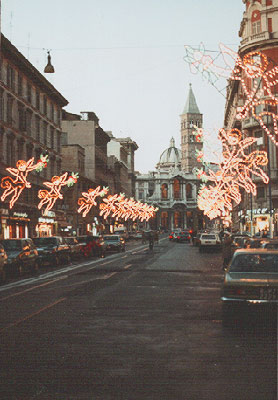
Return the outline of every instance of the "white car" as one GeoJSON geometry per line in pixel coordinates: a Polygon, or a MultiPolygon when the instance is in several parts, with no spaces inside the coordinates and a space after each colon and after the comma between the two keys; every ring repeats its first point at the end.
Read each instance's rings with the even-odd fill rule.
{"type": "Polygon", "coordinates": [[[202,233],[200,237],[199,252],[203,252],[206,248],[207,249],[211,248],[220,249],[221,245],[221,241],[219,235],[215,233],[202,233]]]}

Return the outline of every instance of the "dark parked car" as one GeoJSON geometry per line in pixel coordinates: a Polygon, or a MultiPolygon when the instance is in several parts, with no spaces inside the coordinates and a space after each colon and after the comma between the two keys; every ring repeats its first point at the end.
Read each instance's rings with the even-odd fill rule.
{"type": "Polygon", "coordinates": [[[116,251],[118,252],[125,251],[125,240],[119,235],[105,235],[103,238],[107,246],[107,248],[106,246],[107,251],[116,251]]]}
{"type": "Polygon", "coordinates": [[[71,261],[70,252],[70,247],[61,236],[53,236],[49,237],[32,238],[37,248],[39,256],[39,261],[41,265],[46,264],[50,264],[54,266],[58,266],[60,265],[69,263],[71,261]]]}
{"type": "Polygon", "coordinates": [[[81,251],[83,254],[83,256],[87,258],[95,256],[98,257],[105,257],[106,253],[106,244],[104,241],[102,236],[85,235],[83,236],[78,236],[77,239],[78,242],[81,246],[81,251]]]}
{"type": "Polygon", "coordinates": [[[39,269],[39,265],[38,252],[32,240],[28,238],[24,239],[4,239],[0,241],[0,243],[4,248],[7,254],[7,258],[5,268],[5,275],[20,275],[26,271],[36,271],[39,269]]]}
{"type": "Polygon", "coordinates": [[[1,282],[5,282],[6,278],[6,270],[7,254],[3,246],[4,245],[0,245],[0,280],[1,282]]]}
{"type": "Polygon", "coordinates": [[[248,309],[249,315],[261,306],[276,306],[278,299],[278,250],[256,249],[240,249],[234,253],[231,263],[225,270],[225,277],[223,287],[222,299],[223,315],[223,325],[234,325],[235,320],[240,317],[241,312],[248,309]]]}
{"type": "Polygon", "coordinates": [[[77,260],[81,258],[82,254],[81,250],[81,246],[79,242],[77,241],[76,237],[65,237],[64,239],[67,244],[69,245],[70,249],[70,255],[72,260],[77,260]]]}
{"type": "Polygon", "coordinates": [[[271,250],[275,249],[278,250],[278,240],[272,239],[271,241],[271,239],[267,241],[264,241],[261,245],[262,248],[271,250]]]}

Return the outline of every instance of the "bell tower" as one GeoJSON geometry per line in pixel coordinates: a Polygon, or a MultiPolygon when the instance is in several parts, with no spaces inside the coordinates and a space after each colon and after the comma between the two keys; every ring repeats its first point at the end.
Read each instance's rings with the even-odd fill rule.
{"type": "Polygon", "coordinates": [[[198,128],[202,128],[203,121],[203,117],[198,108],[194,94],[192,89],[192,85],[190,83],[189,87],[189,91],[186,103],[183,112],[180,116],[181,120],[181,150],[182,154],[181,161],[181,169],[187,173],[192,173],[194,167],[201,168],[202,163],[197,161],[196,150],[203,151],[203,142],[196,142],[196,136],[192,133],[195,129],[194,126],[197,126],[198,128]]]}

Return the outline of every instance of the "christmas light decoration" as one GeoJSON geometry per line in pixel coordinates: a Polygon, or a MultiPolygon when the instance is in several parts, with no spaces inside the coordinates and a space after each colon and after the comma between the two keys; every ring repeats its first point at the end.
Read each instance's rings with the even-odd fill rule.
{"type": "Polygon", "coordinates": [[[18,160],[16,164],[16,168],[7,168],[5,169],[15,177],[6,176],[2,178],[1,183],[1,187],[5,190],[1,197],[1,200],[4,201],[8,196],[12,195],[9,205],[10,210],[12,208],[22,192],[25,188],[31,188],[31,183],[27,179],[28,174],[35,169],[38,173],[47,166],[48,161],[48,157],[41,155],[39,161],[34,165],[34,157],[26,161],[22,160],[18,160]]]}
{"type": "Polygon", "coordinates": [[[133,198],[125,198],[124,194],[109,195],[108,198],[103,199],[103,203],[100,204],[100,215],[106,219],[109,215],[117,220],[121,218],[125,220],[131,219],[134,221],[139,218],[141,221],[146,220],[148,221],[151,218],[155,216],[155,212],[159,209],[152,206],[147,205],[147,204],[135,201],[133,198]]]}
{"type": "Polygon", "coordinates": [[[61,190],[63,186],[71,186],[77,182],[78,177],[78,173],[72,173],[69,177],[67,172],[60,176],[54,176],[51,178],[51,182],[43,182],[44,185],[50,188],[50,190],[39,190],[38,196],[41,200],[37,208],[41,209],[43,205],[47,205],[45,211],[46,212],[50,211],[54,205],[57,199],[63,199],[63,195],[61,194],[61,190]]]}
{"type": "Polygon", "coordinates": [[[77,210],[79,214],[80,213],[82,212],[82,216],[85,217],[91,209],[92,207],[97,205],[96,198],[97,197],[101,197],[105,196],[108,192],[109,188],[108,187],[104,187],[101,189],[99,185],[96,189],[89,188],[88,192],[82,192],[82,196],[84,196],[78,199],[78,205],[80,205],[79,209],[77,210]]]}
{"type": "Polygon", "coordinates": [[[243,106],[237,108],[237,113],[236,118],[242,120],[250,116],[254,117],[276,146],[278,146],[278,125],[277,127],[278,116],[277,112],[278,100],[274,93],[274,88],[278,83],[278,65],[270,69],[270,64],[265,54],[259,51],[254,51],[245,55],[243,58],[237,57],[236,64],[231,75],[231,79],[240,81],[245,98],[245,102],[243,106]],[[268,126],[272,123],[274,132],[271,132],[268,126]]]}
{"type": "Polygon", "coordinates": [[[186,54],[183,61],[188,62],[191,73],[195,74],[200,73],[202,76],[202,78],[215,87],[216,87],[221,93],[223,89],[220,91],[220,84],[224,77],[226,80],[230,75],[234,65],[237,58],[237,53],[230,49],[222,43],[219,44],[219,51],[210,51],[206,50],[204,44],[200,42],[200,45],[196,48],[188,45],[184,45],[186,54]],[[214,58],[208,53],[213,53],[215,54],[214,58]]]}
{"type": "Polygon", "coordinates": [[[201,169],[198,176],[203,177],[215,185],[202,186],[199,192],[198,199],[198,207],[203,210],[205,215],[212,219],[218,216],[223,217],[228,217],[232,209],[232,202],[239,204],[241,200],[240,188],[242,188],[248,193],[252,193],[255,197],[256,193],[256,186],[252,179],[251,175],[253,174],[261,178],[265,184],[270,180],[260,166],[266,166],[268,162],[266,152],[256,150],[250,153],[246,153],[246,149],[256,142],[258,138],[250,137],[243,139],[240,130],[234,129],[227,132],[223,129],[221,129],[218,136],[222,143],[223,153],[223,162],[219,165],[220,169],[215,173],[210,169],[207,175],[201,169]]]}

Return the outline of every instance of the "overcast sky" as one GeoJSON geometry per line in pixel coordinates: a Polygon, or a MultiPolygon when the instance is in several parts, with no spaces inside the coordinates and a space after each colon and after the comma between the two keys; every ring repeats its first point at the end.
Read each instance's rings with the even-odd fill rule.
{"type": "Polygon", "coordinates": [[[204,127],[210,137],[210,148],[216,135],[217,129],[222,128],[225,99],[216,89],[202,79],[201,75],[193,75],[183,58],[185,54],[184,44],[198,46],[201,41],[208,50],[217,50],[220,41],[236,51],[239,43],[238,32],[244,8],[241,0],[51,0],[2,0],[2,32],[29,60],[42,73],[48,56],[46,50],[51,50],[52,60],[56,73],[45,75],[64,96],[70,102],[66,109],[70,112],[93,111],[99,116],[101,128],[111,131],[115,137],[131,137],[139,146],[135,158],[135,168],[142,172],[153,170],[161,154],[169,145],[171,137],[175,137],[176,145],[180,148],[180,117],[186,101],[190,82],[204,120],[204,127]]]}

